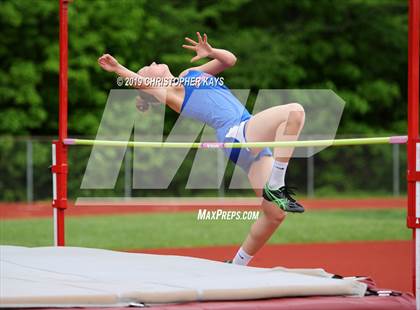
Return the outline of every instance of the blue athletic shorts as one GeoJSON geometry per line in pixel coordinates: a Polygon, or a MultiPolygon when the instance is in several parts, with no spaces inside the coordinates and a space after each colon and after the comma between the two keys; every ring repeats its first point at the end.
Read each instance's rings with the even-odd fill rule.
{"type": "MultiPolygon", "coordinates": [[[[258,160],[264,156],[271,156],[273,155],[270,149],[267,147],[262,150],[256,155],[253,155],[249,148],[225,148],[223,149],[226,156],[233,162],[238,165],[248,174],[250,168],[253,162],[258,160]]],[[[219,142],[227,142],[242,143],[247,142],[246,140],[245,133],[246,125],[249,119],[249,118],[242,121],[237,125],[230,128],[224,131],[223,137],[219,136],[220,132],[218,132],[219,142]]]]}

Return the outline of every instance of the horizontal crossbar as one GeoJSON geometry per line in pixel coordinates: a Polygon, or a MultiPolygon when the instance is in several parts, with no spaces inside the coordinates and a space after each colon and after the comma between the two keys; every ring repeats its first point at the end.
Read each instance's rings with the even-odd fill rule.
{"type": "Polygon", "coordinates": [[[379,144],[403,144],[407,142],[407,136],[392,136],[390,137],[356,138],[348,139],[313,140],[299,141],[282,141],[260,142],[251,142],[241,143],[227,142],[223,143],[215,142],[150,142],[124,141],[100,140],[78,139],[64,139],[64,144],[69,145],[102,146],[131,147],[160,148],[246,148],[277,147],[313,147],[336,146],[362,145],[379,144]]]}

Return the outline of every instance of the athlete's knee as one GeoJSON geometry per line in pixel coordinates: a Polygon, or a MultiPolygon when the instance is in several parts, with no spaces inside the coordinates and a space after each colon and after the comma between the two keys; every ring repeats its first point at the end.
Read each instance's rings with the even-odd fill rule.
{"type": "Polygon", "coordinates": [[[288,117],[290,118],[291,115],[294,120],[300,121],[304,120],[305,115],[305,111],[302,105],[298,103],[290,103],[289,106],[289,114],[292,114],[288,117]]]}
{"type": "Polygon", "coordinates": [[[277,226],[283,222],[286,217],[286,212],[280,209],[277,209],[276,212],[270,212],[268,215],[267,213],[265,214],[267,218],[272,224],[277,226]]]}
{"type": "Polygon", "coordinates": [[[289,109],[289,115],[287,121],[288,126],[299,127],[297,128],[302,127],[303,124],[305,120],[305,111],[302,105],[298,103],[291,103],[289,109]]]}

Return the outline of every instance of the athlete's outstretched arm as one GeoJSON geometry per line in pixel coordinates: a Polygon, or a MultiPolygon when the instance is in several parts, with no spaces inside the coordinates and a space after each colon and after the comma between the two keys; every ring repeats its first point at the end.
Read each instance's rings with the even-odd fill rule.
{"type": "MultiPolygon", "coordinates": [[[[159,87],[153,87],[148,85],[148,83],[145,83],[144,77],[126,68],[120,64],[118,62],[115,58],[108,54],[105,54],[98,59],[99,65],[105,70],[109,72],[113,72],[125,79],[129,79],[133,82],[129,84],[134,88],[141,90],[151,95],[156,98],[160,102],[165,102],[166,98],[166,89],[159,87]]],[[[143,110],[143,107],[137,107],[141,110],[143,110]]]]}
{"type": "Polygon", "coordinates": [[[145,88],[145,84],[143,80],[143,77],[136,73],[126,68],[120,64],[118,62],[114,57],[109,54],[103,54],[98,60],[98,64],[106,71],[110,72],[114,72],[121,77],[127,79],[133,79],[132,87],[136,88],[143,89],[145,88]]]}
{"type": "MultiPolygon", "coordinates": [[[[206,72],[210,74],[215,75],[221,72],[230,67],[234,66],[236,62],[236,58],[234,54],[226,50],[213,48],[208,42],[206,33],[202,38],[201,33],[197,32],[198,42],[195,41],[187,37],[185,40],[189,42],[191,45],[184,44],[183,47],[194,51],[198,54],[190,60],[192,62],[196,61],[205,57],[213,58],[214,59],[200,66],[194,67],[195,69],[206,72]]],[[[182,76],[183,74],[190,69],[188,69],[181,73],[182,76]]]]}

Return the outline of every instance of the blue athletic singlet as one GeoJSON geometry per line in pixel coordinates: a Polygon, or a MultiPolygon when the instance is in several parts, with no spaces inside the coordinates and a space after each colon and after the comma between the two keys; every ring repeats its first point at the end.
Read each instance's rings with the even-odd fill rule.
{"type": "MultiPolygon", "coordinates": [[[[200,121],[215,129],[217,138],[219,142],[239,142],[238,140],[226,137],[226,135],[232,127],[237,126],[241,123],[250,119],[251,115],[244,106],[219,79],[209,74],[196,70],[191,70],[182,78],[181,82],[185,89],[185,96],[181,108],[181,115],[187,117],[200,121]]],[[[241,166],[247,173],[253,161],[257,160],[262,156],[271,156],[272,154],[268,148],[264,149],[256,156],[252,155],[248,149],[223,149],[230,160],[241,166]]]]}

